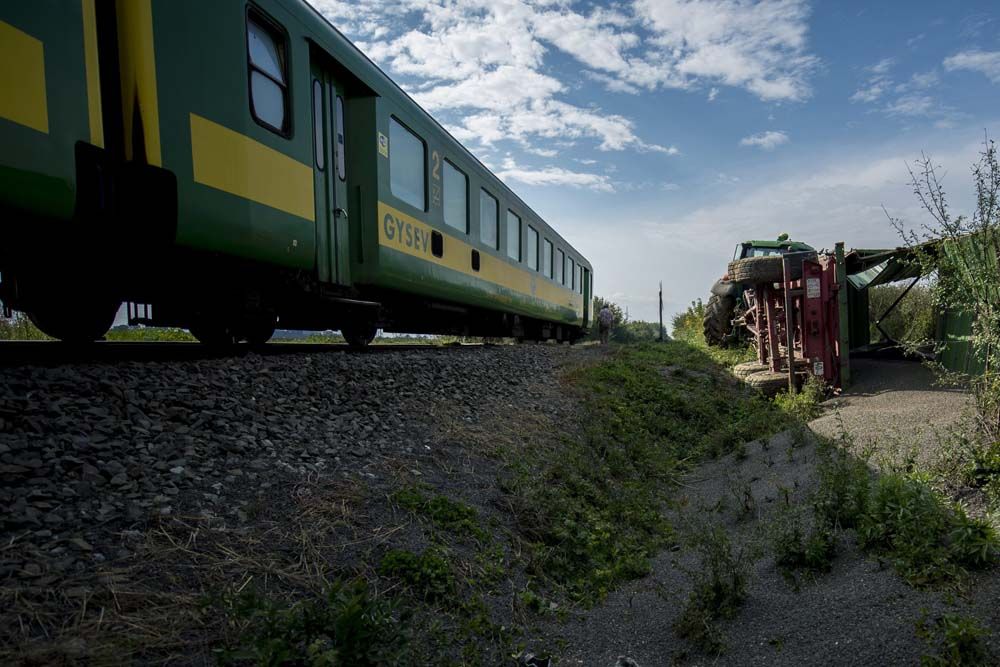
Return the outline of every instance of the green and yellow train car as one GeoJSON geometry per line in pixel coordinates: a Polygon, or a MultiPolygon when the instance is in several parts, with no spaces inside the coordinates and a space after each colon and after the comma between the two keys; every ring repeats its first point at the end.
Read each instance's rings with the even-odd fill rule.
{"type": "Polygon", "coordinates": [[[133,322],[186,327],[206,343],[265,342],[276,328],[339,329],[355,344],[366,344],[377,330],[574,340],[590,326],[593,273],[589,263],[308,4],[297,0],[217,0],[42,0],[0,5],[0,295],[6,306],[25,311],[47,333],[67,340],[91,340],[104,334],[123,300],[133,322]]]}

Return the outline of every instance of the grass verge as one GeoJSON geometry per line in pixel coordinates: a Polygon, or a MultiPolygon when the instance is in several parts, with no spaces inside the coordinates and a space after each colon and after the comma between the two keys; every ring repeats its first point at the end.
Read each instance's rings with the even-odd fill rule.
{"type": "Polygon", "coordinates": [[[673,528],[664,520],[664,504],[682,473],[699,460],[727,453],[745,441],[767,436],[790,425],[792,419],[765,399],[744,389],[701,350],[681,342],[615,347],[604,362],[576,370],[569,380],[578,387],[584,420],[579,434],[568,432],[553,445],[523,449],[518,455],[507,484],[519,531],[530,557],[529,572],[567,594],[571,601],[587,605],[598,601],[617,584],[647,573],[651,555],[675,538],[673,528]]]}

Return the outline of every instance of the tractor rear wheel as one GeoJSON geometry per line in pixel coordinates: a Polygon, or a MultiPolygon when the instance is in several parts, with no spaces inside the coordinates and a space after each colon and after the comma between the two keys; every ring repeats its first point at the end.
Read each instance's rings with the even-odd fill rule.
{"type": "Polygon", "coordinates": [[[733,329],[732,322],[737,301],[732,297],[726,296],[720,296],[713,294],[709,299],[704,311],[703,330],[705,341],[710,346],[720,346],[725,347],[733,329]]]}
{"type": "Polygon", "coordinates": [[[738,364],[733,367],[731,372],[736,378],[743,379],[752,374],[764,371],[768,371],[770,369],[769,365],[755,361],[751,361],[738,364]]]}
{"type": "Polygon", "coordinates": [[[788,388],[788,377],[787,373],[778,373],[768,370],[749,374],[744,378],[744,382],[749,386],[759,391],[765,395],[771,397],[788,388]]]}
{"type": "MultiPolygon", "coordinates": [[[[765,256],[749,257],[735,260],[729,263],[728,270],[729,279],[733,281],[754,284],[780,282],[784,282],[783,265],[783,255],[767,255],[765,256]]],[[[815,259],[815,254],[804,256],[798,256],[791,261],[789,269],[790,273],[790,279],[795,280],[802,278],[802,259],[815,259]]]]}

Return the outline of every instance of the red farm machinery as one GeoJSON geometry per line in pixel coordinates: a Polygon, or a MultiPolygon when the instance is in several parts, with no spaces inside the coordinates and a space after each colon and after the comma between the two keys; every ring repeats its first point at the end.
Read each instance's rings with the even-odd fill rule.
{"type": "Polygon", "coordinates": [[[830,389],[838,390],[845,381],[846,359],[846,327],[841,314],[847,305],[842,243],[833,253],[799,250],[739,258],[730,263],[726,280],[739,286],[741,307],[733,325],[748,336],[756,354],[756,360],[737,365],[733,372],[748,384],[767,394],[773,394],[784,388],[794,391],[809,377],[815,377],[830,389]]]}

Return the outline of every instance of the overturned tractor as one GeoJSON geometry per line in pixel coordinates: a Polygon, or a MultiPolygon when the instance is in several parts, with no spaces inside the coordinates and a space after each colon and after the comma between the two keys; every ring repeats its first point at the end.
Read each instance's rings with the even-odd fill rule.
{"type": "Polygon", "coordinates": [[[703,325],[705,340],[709,345],[727,347],[743,339],[743,332],[735,324],[742,316],[746,309],[746,304],[743,298],[746,289],[761,279],[766,279],[773,270],[768,268],[775,261],[760,258],[777,257],[779,262],[781,255],[794,252],[816,252],[805,243],[790,241],[787,234],[783,234],[773,241],[759,240],[744,242],[738,246],[728,272],[713,285],[705,310],[703,325]]]}
{"type": "MultiPolygon", "coordinates": [[[[773,394],[784,388],[794,389],[812,375],[832,389],[841,386],[842,333],[840,327],[840,299],[843,286],[843,249],[839,244],[836,253],[817,252],[803,243],[793,250],[786,238],[778,240],[775,251],[754,254],[752,244],[744,244],[744,255],[730,262],[724,284],[729,292],[716,300],[716,309],[729,304],[722,299],[730,299],[734,307],[728,338],[733,341],[741,335],[748,338],[756,354],[756,359],[736,366],[733,372],[748,384],[767,394],[773,394]]],[[[706,324],[706,339],[710,328],[706,324]]]]}

